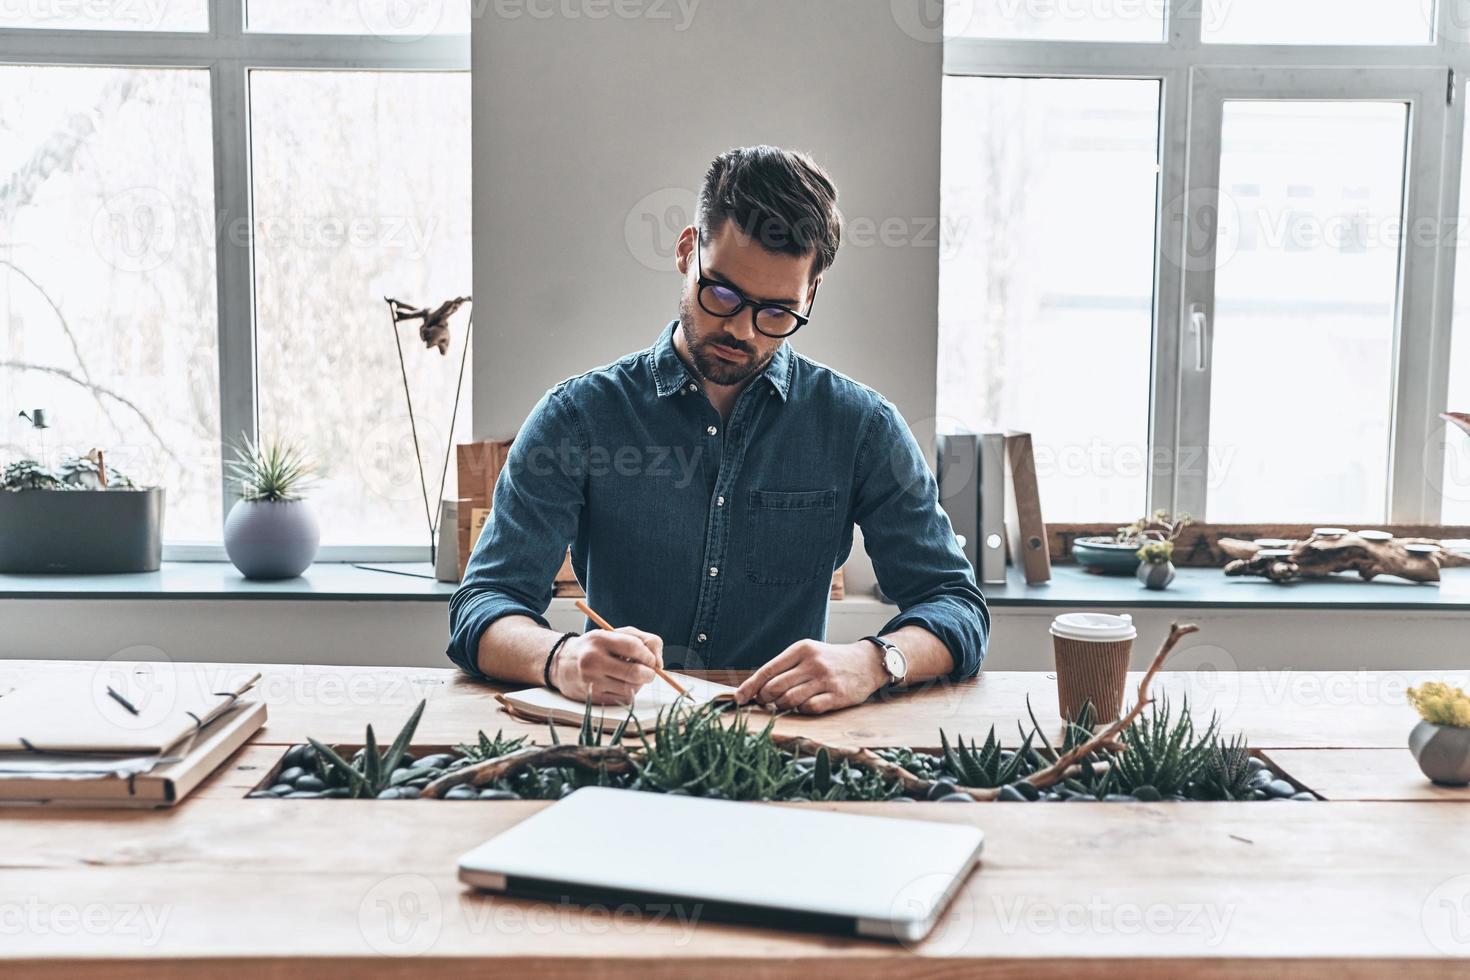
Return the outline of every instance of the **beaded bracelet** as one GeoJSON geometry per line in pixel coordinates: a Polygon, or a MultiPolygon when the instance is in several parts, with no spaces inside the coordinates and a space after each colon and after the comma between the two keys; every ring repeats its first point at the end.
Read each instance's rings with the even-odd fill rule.
{"type": "Polygon", "coordinates": [[[576,632],[567,632],[562,635],[553,646],[545,661],[543,668],[543,680],[544,686],[554,691],[560,691],[551,679],[551,666],[556,655],[564,643],[570,638],[581,635],[576,632]]]}

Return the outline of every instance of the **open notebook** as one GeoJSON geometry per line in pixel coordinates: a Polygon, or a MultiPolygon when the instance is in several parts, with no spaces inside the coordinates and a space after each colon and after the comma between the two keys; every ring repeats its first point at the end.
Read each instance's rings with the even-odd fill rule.
{"type": "MultiPolygon", "coordinates": [[[[580,725],[584,716],[585,705],[546,688],[538,687],[501,695],[499,699],[509,712],[526,720],[556,722],[571,725],[580,725]]],[[[633,718],[628,729],[652,730],[660,712],[677,702],[680,695],[662,679],[656,679],[638,693],[631,707],[633,718]]],[[[671,675],[688,690],[694,705],[707,703],[725,695],[732,695],[737,688],[670,671],[671,675]]],[[[608,731],[613,730],[628,717],[630,705],[592,705],[593,723],[608,731]]]]}

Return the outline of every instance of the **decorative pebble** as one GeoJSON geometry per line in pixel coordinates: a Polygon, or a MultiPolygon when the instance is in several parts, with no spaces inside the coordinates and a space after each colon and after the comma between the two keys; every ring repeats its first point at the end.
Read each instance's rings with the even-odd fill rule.
{"type": "Polygon", "coordinates": [[[493,788],[489,788],[479,791],[478,798],[482,800],[499,800],[508,801],[522,799],[519,793],[508,790],[493,788]]]}
{"type": "Polygon", "coordinates": [[[1312,793],[1303,791],[1293,794],[1291,798],[1292,800],[1305,801],[1316,801],[1317,797],[1312,793]]]}
{"type": "Polygon", "coordinates": [[[1021,802],[1027,802],[1031,800],[1013,785],[1005,785],[1000,788],[998,796],[998,800],[1002,801],[1021,802]]]}
{"type": "Polygon", "coordinates": [[[262,798],[273,799],[279,798],[274,793],[263,790],[258,790],[248,793],[246,798],[260,799],[262,798]]]}
{"type": "Polygon", "coordinates": [[[277,778],[280,783],[294,784],[296,780],[307,774],[305,769],[298,766],[285,769],[281,771],[277,778]]]}
{"type": "Polygon", "coordinates": [[[460,784],[451,788],[444,794],[443,798],[456,800],[473,799],[478,799],[478,791],[474,786],[466,784],[460,784]]]}
{"type": "Polygon", "coordinates": [[[313,775],[308,774],[300,777],[294,783],[296,790],[303,791],[321,792],[327,789],[326,784],[320,779],[313,775]]]}
{"type": "Polygon", "coordinates": [[[421,794],[419,789],[415,787],[407,786],[398,788],[399,799],[418,799],[421,794]]]}
{"type": "Polygon", "coordinates": [[[1108,794],[1103,797],[1103,802],[1138,802],[1136,796],[1125,794],[1114,794],[1108,794]]]}
{"type": "Polygon", "coordinates": [[[1146,802],[1158,802],[1162,800],[1162,795],[1155,787],[1144,785],[1135,788],[1132,795],[1139,801],[1146,802]]]}
{"type": "Polygon", "coordinates": [[[401,798],[399,789],[395,788],[388,788],[381,791],[376,798],[382,800],[395,800],[401,798]]]}
{"type": "Polygon", "coordinates": [[[1270,782],[1265,788],[1267,795],[1273,798],[1289,798],[1295,795],[1297,791],[1293,785],[1283,780],[1275,779],[1270,782]]]}
{"type": "Polygon", "coordinates": [[[314,751],[309,744],[298,744],[290,748],[283,757],[281,764],[284,769],[295,767],[304,767],[314,760],[314,751]]]}
{"type": "Polygon", "coordinates": [[[1096,796],[1088,794],[1075,794],[1066,801],[1069,802],[1098,802],[1098,798],[1096,796]]]}
{"type": "Polygon", "coordinates": [[[1252,756],[1247,759],[1247,767],[1252,773],[1262,770],[1266,768],[1266,763],[1258,757],[1252,756]]]}
{"type": "Polygon", "coordinates": [[[281,798],[291,799],[321,798],[322,793],[316,792],[296,791],[286,794],[281,798]]]}
{"type": "Polygon", "coordinates": [[[287,783],[278,783],[270,787],[269,792],[278,796],[283,796],[294,791],[295,787],[287,783]]]}
{"type": "Polygon", "coordinates": [[[936,801],[945,796],[955,794],[958,788],[954,782],[947,780],[938,780],[929,790],[927,796],[928,800],[932,801],[936,801]]]}
{"type": "Polygon", "coordinates": [[[418,760],[413,764],[412,768],[442,768],[454,762],[456,758],[453,754],[447,753],[441,753],[428,756],[418,760]]]}
{"type": "Polygon", "coordinates": [[[960,802],[967,803],[974,802],[972,797],[968,794],[957,792],[953,792],[938,798],[935,802],[960,802]]]}
{"type": "Polygon", "coordinates": [[[1031,783],[1024,781],[1012,784],[1015,790],[1028,800],[1033,801],[1037,800],[1041,796],[1041,791],[1031,783]]]}
{"type": "Polygon", "coordinates": [[[349,798],[352,792],[346,787],[334,787],[326,790],[321,794],[323,798],[349,798]]]}

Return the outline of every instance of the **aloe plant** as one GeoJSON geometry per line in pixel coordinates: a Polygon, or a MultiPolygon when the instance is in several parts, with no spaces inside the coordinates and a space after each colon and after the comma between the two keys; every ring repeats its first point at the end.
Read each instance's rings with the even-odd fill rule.
{"type": "Polygon", "coordinates": [[[386,751],[379,750],[372,724],[367,726],[364,749],[356,760],[349,762],[333,748],[312,738],[307,739],[315,750],[322,778],[330,782],[335,781],[346,787],[350,798],[374,798],[390,787],[392,778],[407,750],[426,706],[426,700],[419,703],[406,723],[386,751]]]}
{"type": "Polygon", "coordinates": [[[1033,748],[1034,731],[1024,732],[1021,746],[1012,753],[1002,749],[992,725],[982,746],[973,740],[967,747],[962,736],[952,747],[945,732],[940,730],[942,767],[943,775],[959,785],[975,788],[995,788],[1015,782],[1039,767],[1039,761],[1033,748]]]}
{"type": "Polygon", "coordinates": [[[1134,721],[1120,736],[1126,750],[1109,755],[1120,792],[1133,793],[1143,787],[1151,787],[1164,797],[1184,793],[1199,776],[1216,741],[1219,721],[1213,717],[1205,732],[1196,734],[1186,698],[1178,716],[1174,717],[1167,699],[1160,699],[1143,715],[1134,721]]]}
{"type": "Polygon", "coordinates": [[[1196,799],[1209,800],[1247,800],[1252,798],[1251,782],[1253,771],[1250,764],[1251,754],[1243,736],[1237,735],[1228,742],[1222,739],[1215,739],[1206,754],[1193,794],[1196,799]]]}
{"type": "Polygon", "coordinates": [[[519,749],[526,745],[527,737],[506,738],[500,729],[492,739],[483,731],[477,732],[477,741],[472,744],[462,743],[456,746],[456,752],[463,758],[472,762],[481,762],[501,757],[519,749]]]}
{"type": "Polygon", "coordinates": [[[747,713],[739,712],[726,724],[720,718],[727,706],[714,703],[693,707],[682,701],[661,712],[655,726],[654,741],[641,732],[642,751],[635,764],[638,774],[633,787],[654,791],[739,800],[784,800],[795,795],[807,774],[771,740],[774,718],[756,734],[749,730],[747,713]]]}

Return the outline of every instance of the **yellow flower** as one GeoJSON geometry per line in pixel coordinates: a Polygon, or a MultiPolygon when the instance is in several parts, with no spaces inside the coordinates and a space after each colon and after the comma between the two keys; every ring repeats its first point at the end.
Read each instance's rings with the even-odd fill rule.
{"type": "Polygon", "coordinates": [[[1424,720],[1435,724],[1470,729],[1470,695],[1458,688],[1439,682],[1428,682],[1418,687],[1407,689],[1408,699],[1424,720]]]}

